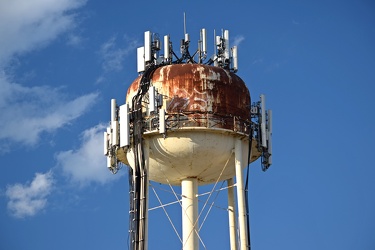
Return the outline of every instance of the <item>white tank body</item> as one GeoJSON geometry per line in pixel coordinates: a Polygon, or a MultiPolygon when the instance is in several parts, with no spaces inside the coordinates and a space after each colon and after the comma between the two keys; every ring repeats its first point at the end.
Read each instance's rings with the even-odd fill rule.
{"type": "MultiPolygon", "coordinates": [[[[161,108],[166,110],[166,117],[167,129],[165,134],[161,134],[150,118],[150,125],[143,134],[144,145],[148,145],[149,157],[149,176],[150,180],[165,184],[180,185],[182,180],[189,178],[197,178],[199,185],[203,185],[229,179],[235,176],[235,159],[234,155],[235,141],[241,138],[242,144],[242,163],[248,163],[248,156],[250,113],[250,94],[245,84],[237,75],[221,68],[204,65],[188,64],[163,66],[153,73],[151,83],[163,97],[163,102],[161,108]]],[[[140,78],[137,78],[129,88],[126,99],[129,104],[139,88],[140,78]]],[[[129,148],[125,157],[118,158],[134,168],[134,152],[129,148]]],[[[251,161],[255,160],[260,156],[255,139],[252,141],[252,154],[251,161]]],[[[145,104],[144,112],[151,117],[145,104]]]]}

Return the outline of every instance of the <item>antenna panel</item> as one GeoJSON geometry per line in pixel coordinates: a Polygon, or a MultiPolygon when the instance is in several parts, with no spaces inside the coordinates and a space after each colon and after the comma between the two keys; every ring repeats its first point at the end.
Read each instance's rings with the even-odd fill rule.
{"type": "Polygon", "coordinates": [[[238,53],[237,46],[234,46],[232,49],[232,56],[233,68],[234,72],[237,72],[238,70],[238,55],[237,57],[238,53]]]}
{"type": "Polygon", "coordinates": [[[224,30],[224,48],[225,46],[224,53],[224,58],[228,60],[229,60],[229,30],[224,30]]]}
{"type": "Polygon", "coordinates": [[[116,162],[114,157],[110,156],[108,156],[107,159],[107,168],[113,173],[115,173],[116,169],[116,162]]]}
{"type": "Polygon", "coordinates": [[[111,122],[115,121],[116,119],[116,107],[117,109],[116,104],[116,99],[111,99],[111,122]]]}
{"type": "Polygon", "coordinates": [[[151,60],[151,33],[150,31],[146,31],[144,34],[144,61],[146,62],[150,62],[151,60]]]}
{"type": "Polygon", "coordinates": [[[216,46],[220,46],[221,44],[221,37],[220,36],[216,36],[216,46]]]}
{"type": "Polygon", "coordinates": [[[165,111],[164,109],[160,109],[159,112],[159,132],[160,134],[164,134],[166,132],[165,119],[165,111]]]}
{"type": "Polygon", "coordinates": [[[158,94],[156,98],[156,104],[157,108],[159,108],[163,106],[163,95],[162,94],[158,94]]]}
{"type": "Polygon", "coordinates": [[[115,146],[119,144],[119,122],[117,121],[113,121],[112,123],[111,121],[112,133],[112,145],[115,146]]]}
{"type": "Polygon", "coordinates": [[[164,57],[168,62],[170,58],[170,40],[169,35],[165,35],[164,38],[164,57]]]}
{"type": "Polygon", "coordinates": [[[109,148],[112,144],[112,141],[111,136],[112,138],[111,133],[111,128],[109,127],[107,127],[107,134],[108,138],[107,136],[108,140],[108,142],[109,148]]]}
{"type": "Polygon", "coordinates": [[[150,86],[148,91],[149,95],[149,113],[154,112],[156,110],[155,99],[155,88],[154,86],[150,86]]]}
{"type": "Polygon", "coordinates": [[[207,52],[207,48],[206,33],[206,29],[201,29],[201,35],[202,47],[201,49],[203,53],[206,53],[207,52]]]}
{"type": "Polygon", "coordinates": [[[109,145],[108,137],[108,133],[106,132],[104,132],[104,155],[106,155],[107,157],[108,153],[108,147],[109,149],[108,145],[109,147],[108,143],[109,145]]]}
{"type": "Polygon", "coordinates": [[[272,133],[272,110],[268,110],[268,130],[270,133],[271,135],[272,133]]]}
{"type": "Polygon", "coordinates": [[[154,44],[155,50],[159,51],[161,48],[161,42],[158,36],[154,36],[154,44]]]}
{"type": "Polygon", "coordinates": [[[125,105],[121,105],[119,109],[120,123],[120,147],[122,147],[129,146],[130,144],[129,138],[130,138],[129,116],[128,112],[129,110],[129,104],[123,104],[125,105]]]}
{"type": "Polygon", "coordinates": [[[139,73],[145,71],[145,66],[144,51],[144,47],[141,47],[137,48],[137,72],[139,73]]]}

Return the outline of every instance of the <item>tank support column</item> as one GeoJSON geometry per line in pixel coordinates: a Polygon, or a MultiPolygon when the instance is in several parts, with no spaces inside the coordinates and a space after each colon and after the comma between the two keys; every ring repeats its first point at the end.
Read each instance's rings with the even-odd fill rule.
{"type": "Polygon", "coordinates": [[[144,181],[147,183],[143,186],[145,187],[145,191],[143,192],[147,195],[144,197],[145,201],[145,219],[144,217],[145,223],[144,222],[145,229],[144,239],[145,243],[144,246],[144,250],[148,250],[148,218],[149,198],[149,144],[148,140],[145,140],[144,142],[144,146],[145,166],[145,174],[144,181]]]}
{"type": "Polygon", "coordinates": [[[237,250],[237,230],[236,219],[235,202],[234,189],[233,184],[234,186],[234,182],[233,178],[227,180],[228,192],[228,211],[229,225],[230,245],[230,250],[237,250]]]}
{"type": "Polygon", "coordinates": [[[198,250],[199,248],[198,227],[199,229],[198,222],[198,200],[197,196],[198,186],[198,182],[196,178],[189,178],[182,180],[181,184],[182,190],[182,223],[183,231],[182,229],[183,239],[183,250],[198,250]]]}
{"type": "Polygon", "coordinates": [[[240,250],[248,250],[249,248],[248,242],[247,221],[245,193],[243,179],[243,164],[242,159],[243,161],[242,152],[242,139],[237,139],[235,143],[235,167],[237,187],[237,193],[238,213],[238,217],[240,242],[240,250]]]}

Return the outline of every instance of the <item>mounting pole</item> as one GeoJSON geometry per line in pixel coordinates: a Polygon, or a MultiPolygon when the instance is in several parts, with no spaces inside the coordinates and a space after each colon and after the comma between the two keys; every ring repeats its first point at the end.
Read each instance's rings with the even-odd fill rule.
{"type": "Polygon", "coordinates": [[[183,231],[182,229],[183,239],[183,250],[198,250],[199,248],[198,227],[199,229],[198,222],[198,197],[197,199],[198,183],[197,178],[189,178],[182,180],[181,184],[182,192],[182,225],[183,231]]]}
{"type": "Polygon", "coordinates": [[[186,33],[186,14],[184,11],[184,36],[186,33]]]}
{"type": "Polygon", "coordinates": [[[237,187],[237,192],[238,214],[239,231],[240,243],[240,250],[248,250],[249,248],[247,226],[247,221],[245,193],[243,179],[243,171],[242,167],[243,165],[242,158],[243,160],[242,153],[242,139],[238,138],[235,143],[235,167],[237,187]]]}

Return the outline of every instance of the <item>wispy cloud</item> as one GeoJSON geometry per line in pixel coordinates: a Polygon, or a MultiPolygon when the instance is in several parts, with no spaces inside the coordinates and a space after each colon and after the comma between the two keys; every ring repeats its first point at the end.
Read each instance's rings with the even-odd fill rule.
{"type": "MultiPolygon", "coordinates": [[[[0,153],[8,152],[10,148],[9,144],[16,142],[25,145],[35,145],[43,132],[52,132],[68,124],[88,110],[93,104],[98,94],[92,93],[73,98],[69,98],[61,93],[61,89],[42,86],[25,87],[13,80],[10,73],[4,70],[17,60],[17,56],[45,45],[49,43],[59,35],[75,27],[76,23],[76,16],[73,11],[85,4],[87,0],[63,0],[59,1],[49,0],[35,0],[31,1],[19,0],[5,0],[0,2],[0,90],[0,153]]],[[[79,37],[71,37],[70,42],[75,44],[79,43],[79,37]]]]}
{"type": "Polygon", "coordinates": [[[264,60],[261,56],[260,58],[257,58],[253,59],[252,63],[253,65],[256,64],[260,64],[264,62],[264,60]]]}
{"type": "Polygon", "coordinates": [[[124,47],[118,46],[117,41],[118,40],[117,36],[113,36],[103,44],[101,46],[99,51],[99,55],[102,61],[102,66],[103,70],[107,72],[112,71],[119,71],[123,69],[124,61],[125,57],[137,47],[137,41],[129,39],[125,37],[122,42],[126,46],[124,47]]]}
{"type": "Polygon", "coordinates": [[[92,93],[73,98],[68,98],[63,94],[59,88],[52,88],[47,86],[29,87],[25,87],[16,83],[11,82],[4,74],[0,74],[0,107],[0,145],[9,143],[19,143],[24,145],[33,146],[39,141],[40,137],[43,132],[52,132],[67,125],[77,118],[84,114],[94,104],[98,94],[92,93]]]}
{"type": "Polygon", "coordinates": [[[37,173],[31,183],[22,185],[18,183],[7,187],[5,195],[8,199],[7,207],[10,213],[17,218],[21,218],[29,216],[33,216],[44,209],[47,204],[47,198],[50,194],[53,187],[54,181],[53,176],[51,172],[43,173],[37,173]]]}
{"type": "Polygon", "coordinates": [[[235,46],[239,46],[241,42],[243,42],[245,39],[245,37],[241,35],[237,35],[239,36],[235,36],[233,41],[233,45],[235,46]]]}
{"type": "Polygon", "coordinates": [[[1,36],[0,43],[0,66],[4,66],[13,55],[20,54],[47,44],[59,35],[75,26],[76,17],[72,10],[76,9],[85,4],[86,0],[61,0],[57,1],[49,0],[35,0],[31,1],[19,0],[4,0],[0,2],[0,32],[1,36]]]}
{"type": "Polygon", "coordinates": [[[301,23],[300,22],[293,19],[292,18],[292,23],[295,25],[300,25],[301,23]]]}
{"type": "Polygon", "coordinates": [[[287,62],[287,60],[282,60],[284,61],[275,61],[271,63],[270,62],[266,68],[265,67],[265,72],[271,72],[279,69],[279,68],[284,66],[287,62]]]}
{"type": "Polygon", "coordinates": [[[80,186],[85,186],[91,183],[96,183],[103,184],[116,179],[120,177],[120,175],[113,175],[106,167],[106,159],[103,153],[103,132],[106,126],[103,123],[83,131],[81,138],[81,144],[78,149],[74,150],[65,151],[58,153],[56,157],[58,165],[74,184],[78,184],[80,186]]]}
{"type": "Polygon", "coordinates": [[[74,47],[78,47],[82,45],[84,39],[79,35],[75,34],[70,34],[68,37],[67,41],[67,45],[73,46],[74,47]]]}

